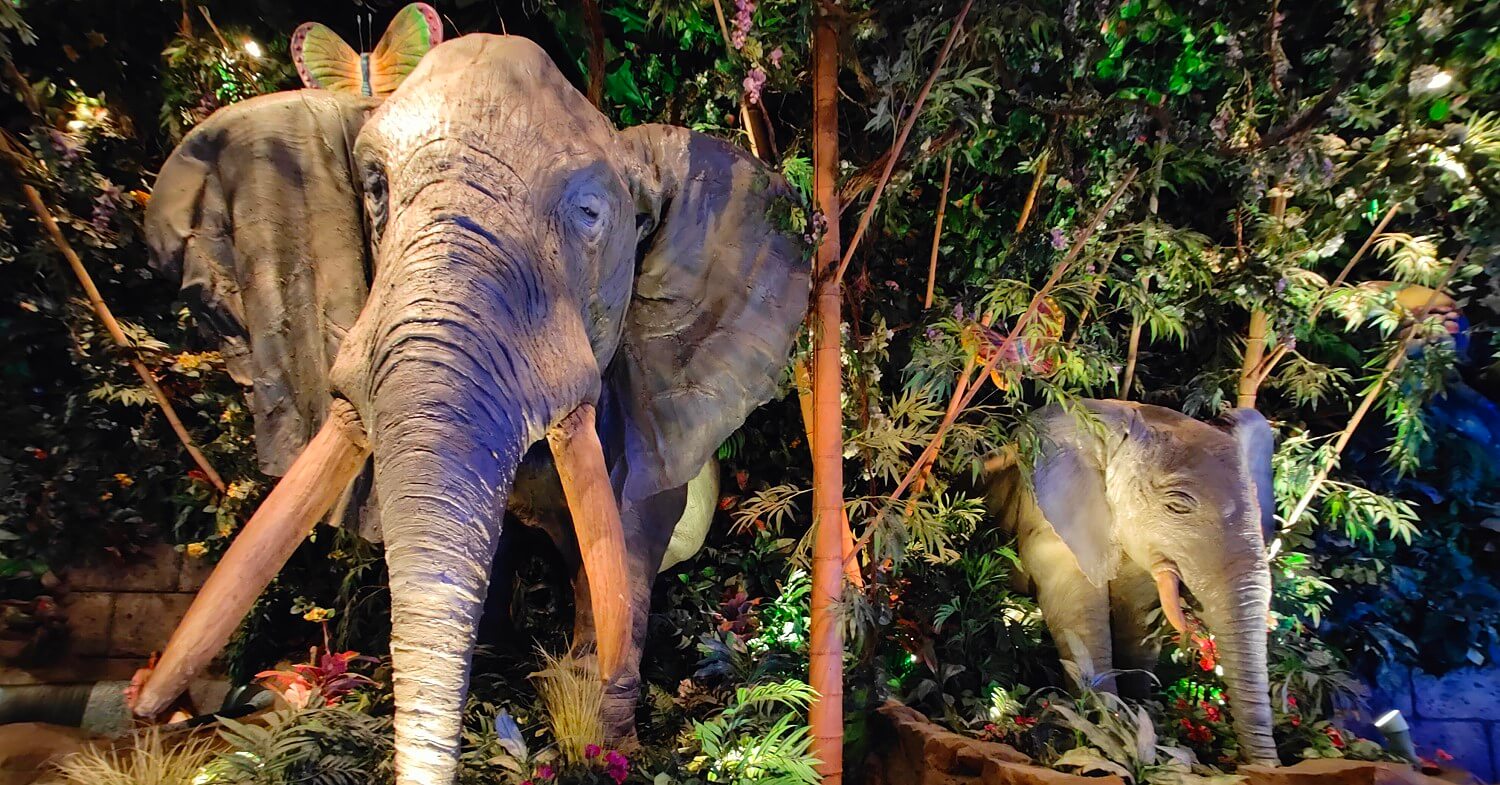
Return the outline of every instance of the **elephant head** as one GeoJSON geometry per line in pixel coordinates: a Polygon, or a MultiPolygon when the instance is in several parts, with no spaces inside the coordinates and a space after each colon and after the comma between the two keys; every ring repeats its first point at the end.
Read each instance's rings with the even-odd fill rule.
{"type": "Polygon", "coordinates": [[[385,102],[327,92],[294,90],[224,108],[189,135],[161,171],[146,227],[157,265],[183,275],[185,289],[223,338],[235,374],[252,382],[258,453],[267,471],[286,474],[210,578],[134,706],[151,715],[216,653],[293,547],[341,495],[369,454],[390,576],[398,783],[432,785],[454,780],[472,646],[505,505],[518,463],[531,445],[546,439],[557,464],[590,584],[601,672],[607,679],[621,669],[633,592],[626,584],[619,509],[689,482],[723,439],[772,394],[809,297],[806,257],[798,236],[775,225],[789,190],[763,165],[726,143],[677,127],[649,126],[618,131],[568,83],[543,51],[525,39],[474,33],[436,46],[385,102]]]}
{"type": "Polygon", "coordinates": [[[1185,584],[1201,606],[1205,623],[1214,636],[1231,696],[1235,727],[1244,756],[1255,762],[1276,762],[1268,684],[1266,622],[1271,593],[1266,544],[1274,525],[1272,470],[1273,433],[1264,418],[1252,409],[1234,410],[1219,428],[1161,407],[1121,401],[1083,401],[1077,413],[1054,405],[1037,412],[1038,449],[1032,468],[1033,514],[1019,513],[1018,538],[1025,570],[1037,584],[1043,612],[1065,652],[1071,639],[1109,652],[1111,603],[1118,617],[1122,594],[1143,594],[1147,605],[1155,593],[1165,616],[1180,633],[1189,630],[1181,605],[1180,586],[1185,584]]]}

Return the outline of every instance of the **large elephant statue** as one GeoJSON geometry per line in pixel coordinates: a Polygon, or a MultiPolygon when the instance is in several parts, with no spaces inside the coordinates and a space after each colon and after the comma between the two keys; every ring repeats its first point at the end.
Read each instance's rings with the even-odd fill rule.
{"type": "Polygon", "coordinates": [[[210,661],[312,525],[326,515],[378,517],[391,580],[397,783],[440,785],[454,780],[472,649],[505,512],[565,519],[579,548],[580,636],[593,638],[606,688],[608,722],[617,736],[631,731],[651,584],[689,497],[688,487],[722,441],[774,392],[808,301],[809,273],[801,236],[786,226],[793,195],[771,170],[730,144],[681,128],[654,125],[618,130],[569,84],[542,49],[521,38],[472,33],[435,46],[388,98],[305,89],[255,98],[220,110],[187,137],[162,168],[146,219],[155,265],[182,276],[185,293],[221,337],[232,373],[252,385],[258,456],[267,471],[283,477],[220,562],[134,700],[137,714],[152,716],[210,661]],[[523,458],[530,482],[558,484],[562,510],[546,502],[548,491],[511,495],[523,458]]]}
{"type": "Polygon", "coordinates": [[[1219,428],[1162,407],[1115,400],[1084,400],[1073,411],[1053,404],[1034,414],[1038,441],[1028,478],[1012,455],[991,459],[985,479],[989,511],[1001,525],[1015,534],[1023,570],[1035,589],[1042,614],[1064,658],[1091,665],[1097,675],[1116,669],[1151,669],[1159,652],[1148,645],[1147,613],[1159,603],[1166,619],[1182,634],[1190,628],[1180,600],[1184,583],[1201,606],[1203,618],[1214,637],[1232,701],[1234,725],[1243,756],[1252,762],[1276,764],[1267,669],[1267,618],[1271,594],[1266,541],[1275,526],[1272,475],[1273,434],[1266,420],[1254,409],[1234,409],[1219,428]]]}

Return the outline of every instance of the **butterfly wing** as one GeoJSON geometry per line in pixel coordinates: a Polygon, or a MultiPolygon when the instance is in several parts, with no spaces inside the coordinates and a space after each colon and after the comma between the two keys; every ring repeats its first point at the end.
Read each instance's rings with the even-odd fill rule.
{"type": "Polygon", "coordinates": [[[322,89],[358,95],[364,94],[360,55],[327,26],[310,22],[299,26],[292,36],[290,48],[294,62],[304,85],[309,88],[322,89]]]}
{"type": "Polygon", "coordinates": [[[370,59],[370,79],[373,95],[383,98],[393,92],[427,52],[443,40],[443,25],[435,9],[424,3],[412,3],[399,10],[378,43],[370,59]]]}

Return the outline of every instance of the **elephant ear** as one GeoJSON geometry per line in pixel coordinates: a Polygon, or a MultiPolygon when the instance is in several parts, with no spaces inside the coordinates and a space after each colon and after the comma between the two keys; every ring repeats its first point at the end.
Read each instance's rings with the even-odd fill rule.
{"type": "Polygon", "coordinates": [[[1274,433],[1266,418],[1253,408],[1237,408],[1225,415],[1223,427],[1234,439],[1253,494],[1256,498],[1262,531],[1267,545],[1274,538],[1276,526],[1275,521],[1276,500],[1274,492],[1272,458],[1274,451],[1274,433]]]}
{"type": "Polygon", "coordinates": [[[261,96],[221,109],[188,134],[161,169],[147,213],[145,229],[154,268],[171,277],[180,277],[183,295],[220,342],[231,375],[242,384],[253,385],[252,401],[258,454],[263,472],[282,475],[322,423],[329,400],[327,374],[340,342],[361,309],[368,290],[367,244],[351,150],[364,120],[376,101],[324,91],[305,90],[261,96]]]}
{"type": "Polygon", "coordinates": [[[799,233],[782,225],[797,201],[781,178],[747,153],[722,141],[678,127],[650,125],[627,129],[620,136],[632,166],[642,244],[640,263],[620,342],[610,370],[610,384],[626,466],[625,493],[632,498],[683,485],[695,476],[719,444],[741,425],[749,413],[773,395],[807,306],[809,289],[808,255],[799,233]]]}
{"type": "Polygon", "coordinates": [[[1073,412],[1058,406],[1048,407],[1041,412],[1038,426],[1040,441],[1032,470],[1033,488],[1038,506],[1047,520],[1075,557],[1080,569],[1095,586],[1103,586],[1113,577],[1118,566],[1119,549],[1115,544],[1115,514],[1107,496],[1106,477],[1109,457],[1119,440],[1133,435],[1141,425],[1139,419],[1128,406],[1091,402],[1073,412]]]}

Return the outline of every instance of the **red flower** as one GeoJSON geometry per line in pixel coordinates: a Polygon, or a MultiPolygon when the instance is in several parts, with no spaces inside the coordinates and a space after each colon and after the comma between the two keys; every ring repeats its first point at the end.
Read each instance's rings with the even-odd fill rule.
{"type": "Polygon", "coordinates": [[[1294,727],[1300,727],[1301,721],[1301,717],[1297,715],[1293,715],[1289,717],[1290,724],[1294,727]]]}
{"type": "Polygon", "coordinates": [[[1193,725],[1189,731],[1188,735],[1188,739],[1193,742],[1200,743],[1207,743],[1212,741],[1213,736],[1211,731],[1207,726],[1201,725],[1193,725]]]}
{"type": "Polygon", "coordinates": [[[1190,719],[1186,718],[1179,719],[1179,724],[1183,729],[1191,731],[1193,727],[1193,724],[1190,719]]]}
{"type": "Polygon", "coordinates": [[[1014,718],[1014,721],[1017,726],[1024,727],[1029,727],[1034,726],[1037,722],[1037,718],[1029,716],[1021,715],[1014,718]]]}
{"type": "Polygon", "coordinates": [[[1295,697],[1289,695],[1286,700],[1289,707],[1295,708],[1299,705],[1295,697]]]}
{"type": "Polygon", "coordinates": [[[1176,700],[1174,705],[1177,710],[1181,711],[1185,711],[1189,709],[1190,705],[1189,701],[1184,698],[1180,698],[1176,700]]]}
{"type": "Polygon", "coordinates": [[[39,461],[44,460],[48,457],[49,453],[45,450],[40,448],[32,448],[31,452],[34,458],[39,461]]]}
{"type": "Polygon", "coordinates": [[[585,749],[585,757],[588,759],[592,759],[598,756],[601,752],[601,748],[595,744],[588,744],[585,749]]]}
{"type": "Polygon", "coordinates": [[[1333,746],[1337,749],[1343,749],[1346,745],[1340,731],[1336,728],[1329,726],[1324,729],[1325,734],[1328,736],[1333,746]]]}
{"type": "Polygon", "coordinates": [[[1202,703],[1202,707],[1208,720],[1212,722],[1220,722],[1222,719],[1222,713],[1219,708],[1205,701],[1202,703]]]}

